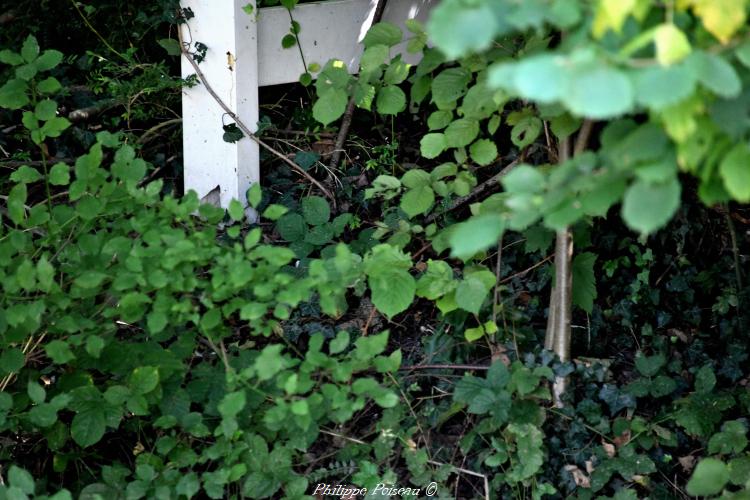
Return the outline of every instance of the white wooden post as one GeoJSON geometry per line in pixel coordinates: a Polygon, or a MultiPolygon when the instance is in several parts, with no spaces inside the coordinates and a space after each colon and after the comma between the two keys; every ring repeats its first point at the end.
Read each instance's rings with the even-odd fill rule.
{"type": "MultiPolygon", "coordinates": [[[[290,22],[288,11],[282,7],[253,9],[256,14],[248,15],[242,8],[249,3],[255,6],[255,0],[182,0],[182,6],[191,9],[196,16],[181,27],[184,41],[199,41],[208,47],[206,57],[200,66],[211,87],[251,130],[256,130],[258,119],[258,86],[296,82],[305,69],[297,48],[282,49],[281,38],[289,32],[290,22]],[[227,51],[235,61],[231,71],[227,51]]],[[[251,184],[259,181],[259,149],[254,141],[244,138],[233,145],[222,140],[222,110],[202,84],[183,91],[183,131],[185,191],[193,189],[201,199],[219,185],[221,206],[226,207],[233,197],[246,204],[246,193],[251,184]]],[[[299,4],[292,11],[293,18],[301,25],[300,41],[307,64],[316,62],[323,66],[330,58],[345,61],[351,73],[357,73],[362,49],[360,43],[372,23],[377,0],[334,0],[299,4]]],[[[439,0],[390,0],[386,5],[382,20],[399,25],[408,39],[409,35],[403,24],[406,19],[417,19],[425,23],[429,11],[439,0]]],[[[394,48],[391,54],[402,53],[406,62],[417,63],[420,56],[407,53],[405,41],[394,48]]],[[[183,56],[182,73],[185,78],[195,72],[183,56]]],[[[224,124],[232,120],[224,116],[224,124]]]]}
{"type": "MultiPolygon", "coordinates": [[[[256,130],[258,119],[258,90],[257,25],[255,16],[249,15],[241,8],[249,3],[255,5],[255,0],[183,0],[182,6],[192,10],[196,16],[181,27],[184,41],[201,42],[208,47],[205,60],[200,63],[201,69],[214,91],[243,121],[252,130],[256,130]]],[[[246,193],[252,183],[259,181],[259,148],[255,142],[246,137],[234,144],[223,141],[222,123],[232,123],[202,84],[183,91],[183,139],[185,192],[193,188],[201,199],[219,185],[221,206],[226,207],[231,199],[236,198],[246,205],[246,193]]],[[[182,66],[183,77],[193,74],[195,70],[183,57],[182,66]]]]}

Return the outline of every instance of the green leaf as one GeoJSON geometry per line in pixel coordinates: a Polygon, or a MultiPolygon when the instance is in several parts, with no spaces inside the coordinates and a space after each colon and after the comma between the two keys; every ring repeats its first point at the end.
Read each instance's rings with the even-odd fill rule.
{"type": "MultiPolygon", "coordinates": [[[[512,77],[512,84],[517,92],[523,97],[543,104],[556,102],[564,98],[570,77],[567,58],[558,55],[545,54],[526,58],[513,67],[512,77]]],[[[496,66],[490,73],[489,81],[495,87],[501,87],[506,86],[508,82],[502,82],[504,70],[503,66],[496,66]]]]}
{"type": "Polygon", "coordinates": [[[53,77],[49,77],[44,80],[38,83],[37,88],[41,94],[52,94],[58,92],[62,87],[58,80],[53,77]]]}
{"type": "Polygon", "coordinates": [[[30,380],[27,384],[27,391],[28,395],[32,402],[39,404],[44,402],[46,398],[46,391],[39,384],[35,382],[30,380]]]}
{"type": "Polygon", "coordinates": [[[49,358],[56,364],[64,364],[75,358],[67,343],[61,340],[54,340],[45,345],[45,351],[49,358]]]}
{"type": "Polygon", "coordinates": [[[330,207],[327,201],[323,198],[319,196],[309,196],[302,199],[301,205],[304,218],[308,224],[315,226],[323,224],[329,221],[330,217],[330,207]]]}
{"type": "Polygon", "coordinates": [[[725,187],[735,200],[742,202],[750,202],[750,148],[745,142],[740,142],[730,150],[730,151],[723,159],[720,165],[719,170],[725,187]]]}
{"type": "Polygon", "coordinates": [[[480,325],[480,326],[472,328],[467,328],[464,333],[465,338],[469,342],[473,342],[483,337],[485,333],[484,327],[480,325]]]}
{"type": "Polygon", "coordinates": [[[308,231],[307,226],[303,217],[296,213],[288,213],[279,218],[276,224],[276,229],[284,240],[291,242],[303,241],[308,231]]]}
{"type": "Polygon", "coordinates": [[[713,369],[709,365],[705,365],[698,370],[695,379],[695,391],[702,394],[709,394],[716,384],[716,378],[713,369]]]}
{"type": "Polygon", "coordinates": [[[361,43],[367,48],[376,45],[392,46],[398,44],[402,38],[402,33],[399,27],[394,24],[387,22],[379,22],[370,28],[361,43]]]}
{"type": "Polygon", "coordinates": [[[244,217],[244,210],[242,205],[237,199],[232,199],[229,204],[227,210],[230,216],[233,221],[241,221],[244,217]]]}
{"type": "MultiPolygon", "coordinates": [[[[200,480],[195,472],[190,472],[181,476],[175,487],[175,492],[179,495],[183,495],[190,499],[200,491],[200,480]]],[[[249,14],[252,10],[252,4],[249,4],[242,8],[249,14]],[[247,10],[248,5],[251,8],[249,13],[247,10]]]]}
{"type": "Polygon", "coordinates": [[[67,164],[63,163],[58,163],[51,167],[49,174],[49,181],[51,185],[62,186],[68,185],[70,181],[70,168],[67,164]]]}
{"type": "Polygon", "coordinates": [[[449,147],[461,147],[468,146],[477,136],[479,132],[479,121],[472,119],[462,118],[456,120],[449,124],[444,133],[446,146],[449,147]]]}
{"type": "Polygon", "coordinates": [[[282,205],[276,204],[270,204],[263,213],[263,217],[264,217],[270,220],[277,220],[281,217],[288,212],[288,208],[282,205]]]}
{"type": "Polygon", "coordinates": [[[537,193],[544,189],[546,181],[544,175],[536,168],[529,165],[522,164],[512,170],[502,178],[501,182],[505,190],[512,193],[537,193]]]}
{"type": "Polygon", "coordinates": [[[451,255],[461,259],[466,260],[477,253],[485,250],[497,244],[500,236],[504,230],[504,221],[499,215],[491,214],[486,214],[473,217],[467,221],[457,225],[450,235],[450,245],[452,250],[451,255]]]}
{"type": "Polygon", "coordinates": [[[173,56],[179,56],[181,53],[181,49],[178,41],[174,39],[170,38],[158,39],[157,43],[166,51],[168,55],[173,56]]]}
{"type": "Polygon", "coordinates": [[[36,118],[39,120],[44,121],[50,120],[56,116],[57,108],[57,104],[54,100],[46,99],[37,103],[34,113],[36,118]]]}
{"type": "Polygon", "coordinates": [[[57,420],[57,409],[51,403],[42,403],[31,408],[29,412],[29,418],[31,422],[40,427],[44,428],[52,426],[57,420]]]}
{"type": "Polygon", "coordinates": [[[693,496],[706,496],[718,494],[722,491],[729,479],[729,472],[725,463],[715,458],[704,458],[699,462],[686,486],[687,492],[693,496]]]}
{"type": "Polygon", "coordinates": [[[20,65],[24,63],[23,57],[19,54],[8,49],[0,50],[0,63],[6,64],[14,66],[20,65]]]}
{"type": "Polygon", "coordinates": [[[455,287],[455,283],[453,279],[453,271],[449,265],[443,261],[434,261],[430,259],[427,264],[427,269],[417,282],[416,294],[429,300],[434,300],[449,292],[455,287]]]}
{"type": "Polygon", "coordinates": [[[453,112],[448,110],[444,110],[442,111],[438,110],[430,114],[427,121],[428,126],[429,130],[440,130],[445,128],[453,119],[453,112]]]}
{"type": "Polygon", "coordinates": [[[21,55],[26,62],[31,63],[36,59],[39,54],[40,50],[38,43],[36,39],[33,35],[29,35],[25,40],[22,46],[21,51],[21,55]]]}
{"type": "Polygon", "coordinates": [[[738,96],[742,89],[742,83],[737,73],[731,64],[720,56],[715,54],[699,51],[701,52],[695,52],[687,59],[687,63],[695,75],[697,79],[705,88],[722,97],[729,98],[733,98],[738,96]]]}
{"type": "Polygon", "coordinates": [[[456,59],[469,53],[482,51],[490,46],[499,28],[497,17],[488,2],[476,2],[472,4],[461,3],[455,0],[443,0],[432,12],[427,25],[427,31],[431,39],[442,52],[450,59],[456,59]]]}
{"type": "Polygon", "coordinates": [[[474,162],[481,166],[485,166],[491,164],[497,157],[498,152],[495,143],[489,139],[481,139],[476,141],[470,146],[469,151],[471,157],[474,162]]]}
{"type": "Polygon", "coordinates": [[[428,186],[420,186],[407,190],[401,198],[400,208],[411,218],[417,215],[427,213],[432,206],[435,198],[433,190],[428,186]]]}
{"type": "Polygon", "coordinates": [[[70,429],[71,436],[78,445],[85,448],[99,442],[105,433],[106,425],[106,419],[104,411],[97,406],[88,406],[82,411],[76,414],[72,421],[70,429]]]}
{"type": "Polygon", "coordinates": [[[262,200],[262,189],[259,182],[255,182],[250,187],[247,192],[247,200],[250,206],[257,209],[260,204],[262,200]]]}
{"type": "Polygon", "coordinates": [[[726,421],[722,426],[721,432],[714,434],[709,441],[708,446],[708,452],[711,454],[729,454],[733,453],[738,454],[744,450],[748,443],[746,435],[747,430],[741,420],[726,421]]]}
{"type": "Polygon", "coordinates": [[[651,233],[663,226],[672,218],[680,203],[681,185],[676,177],[667,182],[656,184],[652,184],[639,180],[632,184],[625,193],[622,208],[622,217],[630,228],[645,234],[651,233]]]}
{"type": "Polygon", "coordinates": [[[0,356],[0,373],[5,374],[19,372],[25,363],[25,355],[20,349],[12,348],[7,348],[0,356]]]}
{"type": "Polygon", "coordinates": [[[26,82],[20,79],[14,79],[6,82],[0,89],[0,108],[6,108],[12,110],[20,109],[21,108],[29,103],[29,99],[26,93],[28,88],[26,82]]]}
{"type": "Polygon", "coordinates": [[[645,377],[654,377],[666,363],[666,359],[663,354],[658,354],[651,356],[646,356],[640,351],[636,354],[635,361],[635,366],[639,373],[645,377]]]}
{"type": "Polygon", "coordinates": [[[37,181],[42,178],[41,174],[35,169],[26,165],[20,167],[10,175],[10,180],[14,182],[23,183],[32,183],[37,181]]]}
{"type": "Polygon", "coordinates": [[[373,303],[379,311],[386,315],[389,319],[406,309],[412,302],[416,288],[416,282],[409,272],[412,260],[399,249],[393,246],[385,244],[381,244],[374,247],[370,254],[365,257],[364,268],[367,275],[373,303]]]}
{"type": "Polygon", "coordinates": [[[692,49],[689,41],[686,35],[672,23],[664,23],[656,28],[654,34],[654,40],[656,48],[657,59],[661,65],[668,66],[682,60],[689,55],[692,49]]]}
{"type": "Polygon", "coordinates": [[[574,259],[572,266],[572,302],[591,315],[593,309],[593,301],[597,297],[596,278],[594,271],[594,265],[598,256],[590,252],[579,253],[574,259]]]}
{"type": "Polygon", "coordinates": [[[378,92],[376,102],[378,112],[383,115],[395,115],[402,111],[406,108],[406,97],[403,91],[398,86],[392,85],[388,85],[381,88],[378,92]]]}
{"type": "Polygon", "coordinates": [[[28,471],[15,465],[11,465],[8,471],[8,481],[11,487],[17,488],[27,495],[34,495],[35,483],[33,477],[28,471]]]}
{"type": "Polygon", "coordinates": [[[296,39],[295,35],[291,34],[287,34],[282,38],[281,43],[282,48],[287,49],[294,47],[296,44],[296,39]]]}
{"type": "Polygon", "coordinates": [[[699,17],[707,30],[723,43],[727,43],[737,31],[745,24],[746,16],[746,0],[694,0],[692,3],[695,14],[699,17]]]}
{"type": "Polygon", "coordinates": [[[467,68],[448,68],[439,73],[432,81],[431,88],[434,102],[438,104],[449,104],[455,102],[467,92],[467,86],[473,76],[467,68]]]}
{"type": "Polygon", "coordinates": [[[389,48],[385,45],[380,44],[368,47],[363,53],[360,59],[360,69],[362,73],[370,73],[378,70],[388,57],[389,53],[389,48]]]}
{"type": "Polygon", "coordinates": [[[696,87],[696,78],[694,73],[684,64],[667,67],[652,66],[634,73],[633,79],[636,102],[648,108],[659,110],[677,104],[692,95],[696,87]]]}
{"type": "Polygon", "coordinates": [[[335,338],[330,341],[329,346],[329,353],[333,355],[343,352],[349,344],[350,340],[350,336],[347,330],[340,330],[337,334],[335,338]]]}
{"type": "Polygon", "coordinates": [[[423,157],[429,159],[437,158],[447,147],[445,136],[443,133],[428,133],[420,140],[420,152],[423,157]]]}
{"type": "Polygon", "coordinates": [[[613,67],[602,64],[594,66],[587,67],[571,73],[570,82],[563,102],[574,114],[594,119],[608,119],[624,114],[632,109],[634,102],[634,94],[631,82],[623,72],[613,67]]]}
{"type": "Polygon", "coordinates": [[[133,393],[138,394],[146,394],[154,390],[159,383],[159,373],[157,368],[152,366],[144,366],[133,369],[128,384],[133,393]]]}
{"type": "Polygon", "coordinates": [[[456,303],[460,308],[465,310],[474,314],[479,314],[481,306],[488,293],[488,289],[482,281],[474,277],[470,277],[461,281],[457,286],[455,296],[456,303]]]}
{"type": "Polygon", "coordinates": [[[227,418],[232,418],[239,414],[244,408],[246,404],[246,395],[244,390],[228,393],[222,398],[222,399],[217,408],[222,417],[227,418]]]}
{"type": "Polygon", "coordinates": [[[319,97],[313,107],[313,117],[324,125],[327,125],[341,117],[345,110],[347,105],[348,99],[347,93],[342,89],[335,88],[331,88],[324,91],[319,97]]]}

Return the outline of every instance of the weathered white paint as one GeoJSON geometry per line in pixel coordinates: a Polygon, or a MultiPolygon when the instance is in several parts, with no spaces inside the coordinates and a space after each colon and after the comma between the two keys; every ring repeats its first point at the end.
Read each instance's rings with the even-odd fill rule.
{"type": "MultiPolygon", "coordinates": [[[[258,86],[296,82],[305,69],[297,47],[282,49],[280,40],[290,29],[289,11],[282,7],[261,8],[256,15],[248,15],[242,9],[250,0],[182,0],[183,7],[190,7],[196,16],[182,27],[184,40],[200,41],[208,46],[207,56],[200,66],[210,85],[249,128],[255,130],[258,119],[258,86]],[[227,51],[237,60],[233,71],[228,69],[227,51]]],[[[185,190],[194,189],[201,199],[219,184],[221,192],[220,201],[225,207],[233,197],[246,202],[245,194],[251,183],[259,181],[259,150],[254,142],[246,137],[234,145],[222,141],[222,111],[202,85],[183,91],[183,129],[185,190]]],[[[345,62],[352,73],[357,71],[362,48],[359,43],[371,25],[377,0],[337,0],[324,2],[299,4],[292,12],[293,19],[301,24],[300,43],[307,63],[317,62],[322,65],[329,59],[339,59],[345,62]]],[[[393,49],[392,54],[402,53],[405,60],[411,63],[418,63],[418,55],[406,53],[406,41],[410,35],[403,25],[406,19],[417,19],[425,23],[430,9],[438,0],[389,0],[382,19],[401,26],[406,40],[393,49]]],[[[183,78],[195,72],[188,61],[182,60],[183,78]]]]}

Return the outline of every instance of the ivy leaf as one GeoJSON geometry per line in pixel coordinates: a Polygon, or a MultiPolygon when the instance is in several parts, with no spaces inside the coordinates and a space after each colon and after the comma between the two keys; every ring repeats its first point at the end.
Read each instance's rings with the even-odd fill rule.
{"type": "Polygon", "coordinates": [[[471,52],[477,52],[488,48],[492,42],[499,28],[497,17],[488,2],[480,2],[472,4],[465,4],[455,0],[444,0],[433,10],[427,25],[428,34],[437,47],[451,59],[455,59],[471,52]]]}
{"type": "Polygon", "coordinates": [[[572,264],[572,302],[591,315],[593,308],[593,301],[597,298],[596,279],[594,271],[594,264],[598,256],[590,252],[584,252],[575,257],[572,264]]]}
{"type": "Polygon", "coordinates": [[[708,365],[701,367],[696,374],[695,381],[695,391],[702,394],[709,394],[716,384],[716,378],[713,369],[708,365]]]}
{"type": "Polygon", "coordinates": [[[651,356],[645,356],[640,350],[635,357],[635,366],[639,373],[645,377],[652,377],[657,374],[662,367],[666,364],[666,359],[663,354],[658,354],[651,356]]]}
{"type": "Polygon", "coordinates": [[[333,88],[329,88],[322,93],[316,102],[313,107],[313,117],[324,125],[327,125],[336,120],[343,114],[346,108],[348,100],[348,96],[343,89],[333,88]]]}
{"type": "Polygon", "coordinates": [[[750,201],[750,149],[745,142],[740,142],[725,156],[720,165],[719,169],[724,185],[729,193],[733,196],[735,200],[742,202],[746,202],[750,201]]]}
{"type": "Polygon", "coordinates": [[[717,494],[721,492],[729,479],[729,472],[725,463],[720,460],[713,458],[705,458],[699,462],[686,486],[687,492],[693,496],[708,496],[717,494]]]}
{"type": "Polygon", "coordinates": [[[406,105],[406,96],[402,90],[398,86],[392,85],[387,85],[380,89],[377,95],[376,104],[378,112],[382,115],[396,115],[405,109],[406,105]]]}
{"type": "Polygon", "coordinates": [[[485,214],[470,218],[468,221],[458,224],[452,231],[450,235],[450,245],[452,250],[451,255],[459,258],[465,260],[471,257],[477,253],[487,249],[497,244],[500,236],[504,230],[504,222],[501,216],[493,214],[485,214]]]}
{"type": "Polygon", "coordinates": [[[594,119],[606,119],[621,115],[631,110],[634,102],[634,94],[631,82],[623,72],[615,68],[603,64],[586,68],[572,72],[564,101],[568,108],[575,114],[594,119]]]}
{"type": "Polygon", "coordinates": [[[629,227],[644,234],[648,234],[665,225],[672,217],[680,203],[681,186],[678,179],[675,177],[665,183],[652,184],[639,180],[632,184],[625,193],[622,208],[622,216],[629,227]]]}

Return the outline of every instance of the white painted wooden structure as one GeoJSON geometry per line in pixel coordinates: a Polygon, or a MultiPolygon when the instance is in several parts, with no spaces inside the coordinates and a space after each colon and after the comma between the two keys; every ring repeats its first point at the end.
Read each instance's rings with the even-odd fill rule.
{"type": "MultiPolygon", "coordinates": [[[[251,130],[255,130],[258,120],[258,86],[296,82],[305,70],[297,47],[282,49],[281,39],[290,29],[289,11],[282,7],[261,8],[249,16],[242,8],[256,0],[182,0],[182,6],[191,8],[195,16],[181,27],[184,41],[198,41],[209,47],[206,56],[200,67],[211,87],[251,130]]],[[[234,197],[246,205],[246,192],[252,184],[259,181],[259,149],[255,142],[246,137],[233,144],[222,141],[222,125],[231,121],[201,84],[183,92],[183,132],[185,192],[192,189],[202,198],[219,186],[221,205],[225,207],[234,197]]],[[[353,74],[357,71],[362,48],[360,42],[371,25],[377,0],[335,0],[331,1],[298,4],[292,12],[294,20],[301,24],[300,42],[307,64],[318,62],[321,66],[329,59],[343,60],[353,74]]],[[[388,0],[382,20],[401,26],[407,39],[410,33],[402,27],[405,19],[416,19],[425,22],[430,8],[438,0],[388,0]]],[[[391,54],[402,53],[406,62],[417,63],[418,57],[407,53],[405,40],[391,54]]],[[[183,55],[182,66],[183,77],[194,74],[194,70],[183,55]]]]}

